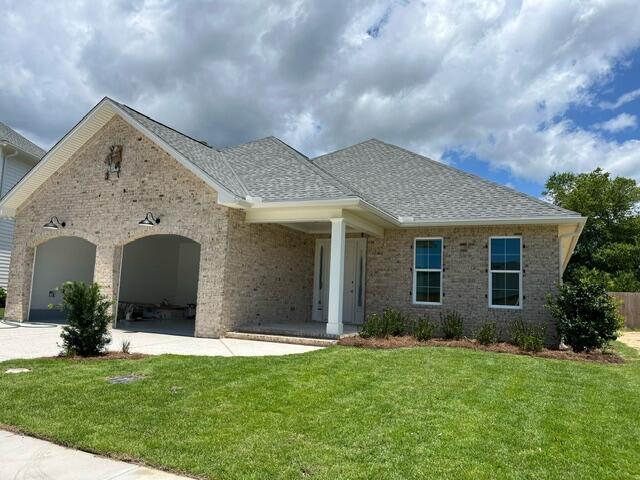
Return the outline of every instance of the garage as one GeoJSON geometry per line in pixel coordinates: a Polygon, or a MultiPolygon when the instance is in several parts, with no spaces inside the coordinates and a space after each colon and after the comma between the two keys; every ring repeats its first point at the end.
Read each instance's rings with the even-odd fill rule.
{"type": "Polygon", "coordinates": [[[118,301],[117,328],[138,331],[194,336],[200,260],[200,244],[188,238],[178,235],[162,234],[144,237],[127,244],[123,247],[118,301]]]}
{"type": "Polygon", "coordinates": [[[58,237],[36,246],[29,314],[29,321],[42,322],[64,322],[64,315],[60,310],[49,308],[49,305],[59,305],[61,301],[61,296],[58,288],[66,281],[81,281],[89,284],[93,281],[96,255],[96,246],[80,237],[58,237]]]}

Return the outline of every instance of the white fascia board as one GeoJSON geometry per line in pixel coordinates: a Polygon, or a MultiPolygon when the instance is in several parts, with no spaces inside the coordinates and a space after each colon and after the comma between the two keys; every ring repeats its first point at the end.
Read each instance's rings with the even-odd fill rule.
{"type": "Polygon", "coordinates": [[[265,209],[288,208],[315,207],[333,207],[342,208],[357,207],[360,202],[360,198],[344,198],[342,199],[336,199],[324,200],[320,199],[316,200],[303,200],[299,201],[295,200],[287,201],[267,201],[261,200],[258,202],[250,202],[250,208],[255,209],[265,209]]]}
{"type": "Polygon", "coordinates": [[[37,163],[41,160],[41,158],[35,155],[24,150],[8,141],[1,141],[0,144],[1,147],[8,147],[14,150],[15,150],[21,154],[28,157],[31,160],[37,163]]]}
{"type": "Polygon", "coordinates": [[[110,100],[106,99],[109,103],[126,122],[149,138],[155,143],[177,160],[180,164],[206,183],[218,193],[219,197],[219,203],[229,206],[239,207],[244,200],[236,195],[203,171],[197,166],[187,159],[182,153],[175,149],[153,132],[137,121],[121,108],[110,100]]]}
{"type": "Polygon", "coordinates": [[[400,227],[418,227],[463,226],[467,225],[471,226],[476,225],[522,225],[551,224],[551,225],[584,223],[587,217],[574,217],[560,216],[558,217],[530,217],[508,218],[464,219],[437,220],[429,221],[418,221],[404,222],[400,223],[400,227]]]}
{"type": "MultiPolygon", "coordinates": [[[[85,115],[81,121],[77,124],[43,156],[40,160],[0,201],[0,210],[13,211],[14,216],[17,209],[30,195],[30,194],[16,204],[12,204],[13,199],[19,191],[35,177],[36,177],[52,157],[60,150],[67,140],[86,125],[97,111],[107,105],[112,103],[105,97],[85,115]]],[[[45,180],[35,187],[31,193],[37,189],[45,180]]]]}

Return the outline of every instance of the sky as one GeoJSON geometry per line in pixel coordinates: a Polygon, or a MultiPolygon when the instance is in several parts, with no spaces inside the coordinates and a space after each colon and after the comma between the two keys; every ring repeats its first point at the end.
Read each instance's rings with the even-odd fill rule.
{"type": "Polygon", "coordinates": [[[613,174],[640,179],[640,2],[636,0],[550,1],[417,1],[337,0],[227,1],[98,0],[65,2],[0,0],[5,15],[0,43],[0,120],[48,149],[106,95],[192,136],[222,148],[273,134],[310,157],[373,138],[380,139],[539,197],[550,174],[556,171],[586,172],[600,166],[613,174]]]}

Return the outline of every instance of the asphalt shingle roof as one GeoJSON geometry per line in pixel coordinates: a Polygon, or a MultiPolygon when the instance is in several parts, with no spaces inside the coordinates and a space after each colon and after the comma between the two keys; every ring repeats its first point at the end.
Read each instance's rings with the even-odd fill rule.
{"type": "Polygon", "coordinates": [[[222,150],[221,153],[236,172],[252,196],[259,197],[264,201],[310,200],[356,197],[353,193],[330,176],[315,166],[304,156],[275,137],[269,137],[222,150]]]}
{"type": "Polygon", "coordinates": [[[570,216],[579,216],[578,214],[438,162],[396,146],[373,139],[312,159],[314,163],[356,190],[369,202],[396,217],[414,217],[415,221],[500,218],[505,219],[570,216]]]}
{"type": "Polygon", "coordinates": [[[41,158],[45,155],[46,151],[23,136],[5,124],[0,121],[0,141],[4,141],[9,144],[25,152],[38,158],[41,158]]]}
{"type": "Polygon", "coordinates": [[[243,197],[248,194],[235,173],[222,156],[219,151],[165,125],[160,123],[125,105],[113,101],[134,119],[163,140],[213,179],[233,193],[243,197]]]}
{"type": "Polygon", "coordinates": [[[260,197],[263,202],[359,198],[395,217],[412,217],[416,221],[507,219],[556,217],[578,217],[578,214],[438,162],[396,146],[373,139],[311,160],[275,137],[269,137],[220,150],[211,147],[160,123],[125,105],[114,102],[133,118],[168,144],[217,182],[239,197],[260,197]]]}

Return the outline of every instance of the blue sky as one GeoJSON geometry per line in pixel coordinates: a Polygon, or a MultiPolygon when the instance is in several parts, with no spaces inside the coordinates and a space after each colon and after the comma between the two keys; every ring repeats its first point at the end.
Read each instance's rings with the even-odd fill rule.
{"type": "Polygon", "coordinates": [[[47,149],[56,142],[104,96],[112,97],[164,123],[221,148],[273,135],[311,157],[372,138],[381,139],[539,197],[545,180],[554,171],[586,172],[601,167],[613,174],[640,179],[640,140],[639,135],[640,89],[640,1],[634,0],[568,2],[564,0],[418,0],[280,0],[252,0],[235,2],[134,0],[87,0],[48,2],[0,1],[7,35],[0,36],[0,119],[47,149]]]}
{"type": "MultiPolygon", "coordinates": [[[[560,118],[570,120],[577,128],[596,132],[609,142],[621,142],[640,139],[640,120],[636,125],[616,131],[611,131],[597,127],[623,113],[640,119],[640,49],[636,49],[632,53],[617,61],[612,71],[605,80],[596,83],[588,90],[593,99],[587,104],[572,104],[560,118]],[[603,102],[614,104],[624,95],[635,91],[639,91],[638,97],[616,108],[611,105],[607,109],[599,105],[603,102]]],[[[501,184],[507,185],[536,197],[540,197],[544,189],[544,182],[528,180],[514,175],[508,169],[497,169],[492,167],[490,160],[482,160],[473,154],[461,154],[454,149],[445,151],[443,157],[452,165],[501,184]]],[[[640,157],[638,157],[636,170],[640,172],[640,157]]]]}

